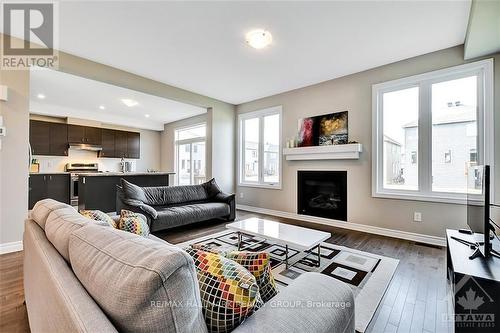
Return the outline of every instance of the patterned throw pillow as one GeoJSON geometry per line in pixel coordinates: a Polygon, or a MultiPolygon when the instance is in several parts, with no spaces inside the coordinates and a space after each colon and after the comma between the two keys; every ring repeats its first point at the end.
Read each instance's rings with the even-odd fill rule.
{"type": "Polygon", "coordinates": [[[278,293],[275,281],[271,271],[270,254],[266,252],[234,251],[226,254],[226,258],[230,259],[238,263],[244,267],[254,276],[259,287],[259,292],[263,302],[267,302],[278,293]]]}
{"type": "Polygon", "coordinates": [[[105,222],[114,228],[118,227],[116,222],[107,214],[99,210],[80,210],[80,214],[84,216],[93,220],[98,221],[105,222]]]}
{"type": "Polygon", "coordinates": [[[118,229],[130,232],[138,235],[145,236],[149,236],[150,232],[147,222],[141,214],[126,210],[121,210],[120,217],[119,226],[118,224],[118,229]]]}
{"type": "Polygon", "coordinates": [[[209,332],[214,333],[223,333],[232,331],[235,328],[255,311],[263,305],[259,292],[259,288],[253,275],[248,272],[245,268],[233,261],[225,258],[221,255],[190,248],[185,250],[193,257],[197,271],[204,316],[209,332]]]}

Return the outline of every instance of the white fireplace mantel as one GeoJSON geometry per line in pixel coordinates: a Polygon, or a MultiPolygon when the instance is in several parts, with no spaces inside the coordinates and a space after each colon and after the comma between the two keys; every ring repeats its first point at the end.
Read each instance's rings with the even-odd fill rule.
{"type": "Polygon", "coordinates": [[[346,159],[359,159],[360,154],[362,151],[362,144],[356,143],[354,144],[333,145],[323,146],[297,147],[298,148],[287,148],[283,149],[283,154],[287,160],[323,160],[346,159]]]}

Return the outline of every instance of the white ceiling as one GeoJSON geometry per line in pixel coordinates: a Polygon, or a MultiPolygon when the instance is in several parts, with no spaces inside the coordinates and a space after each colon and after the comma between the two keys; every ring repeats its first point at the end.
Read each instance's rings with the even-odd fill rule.
{"type": "Polygon", "coordinates": [[[163,124],[205,113],[206,109],[139,92],[84,78],[61,72],[51,70],[33,69],[30,78],[30,112],[35,114],[86,119],[112,124],[154,130],[163,130],[163,124]],[[133,107],[127,107],[120,99],[133,99],[139,103],[133,107]],[[38,99],[37,94],[43,94],[46,98],[38,99]],[[105,106],[104,110],[98,109],[100,105],[105,106]]]}

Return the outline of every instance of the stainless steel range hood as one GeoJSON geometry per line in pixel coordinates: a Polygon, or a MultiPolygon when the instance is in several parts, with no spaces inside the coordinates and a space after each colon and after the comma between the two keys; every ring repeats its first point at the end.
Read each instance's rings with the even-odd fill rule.
{"type": "Polygon", "coordinates": [[[73,143],[69,143],[69,148],[77,150],[82,150],[93,151],[97,152],[102,150],[102,146],[98,145],[91,144],[73,143]]]}

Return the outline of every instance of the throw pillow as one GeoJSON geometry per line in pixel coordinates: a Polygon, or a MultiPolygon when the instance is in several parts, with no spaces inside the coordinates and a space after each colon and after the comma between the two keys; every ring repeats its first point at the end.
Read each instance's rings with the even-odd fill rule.
{"type": "Polygon", "coordinates": [[[278,290],[274,278],[272,274],[270,260],[271,258],[269,253],[265,252],[234,251],[233,251],[227,254],[226,253],[226,258],[233,260],[244,267],[254,276],[259,287],[259,291],[263,302],[267,302],[278,293],[278,290]]]}
{"type": "Polygon", "coordinates": [[[125,210],[121,210],[119,224],[118,229],[129,232],[146,237],[150,234],[150,231],[147,222],[142,214],[139,214],[131,211],[125,210]]]}
{"type": "Polygon", "coordinates": [[[204,317],[209,332],[214,333],[230,332],[261,306],[263,305],[259,292],[259,288],[253,275],[247,270],[239,264],[220,255],[195,249],[189,248],[185,250],[193,257],[197,272],[204,317]]]}
{"type": "Polygon", "coordinates": [[[105,222],[114,228],[118,228],[116,221],[115,221],[107,214],[99,210],[80,210],[80,214],[88,218],[96,221],[105,222]]]}
{"type": "Polygon", "coordinates": [[[124,194],[126,198],[138,200],[144,203],[148,203],[146,196],[143,189],[140,187],[121,178],[120,180],[122,189],[124,194]]]}
{"type": "Polygon", "coordinates": [[[211,198],[215,196],[219,193],[221,192],[221,190],[215,180],[215,178],[212,178],[212,179],[202,184],[203,188],[204,187],[207,194],[209,198],[211,198]]]}

